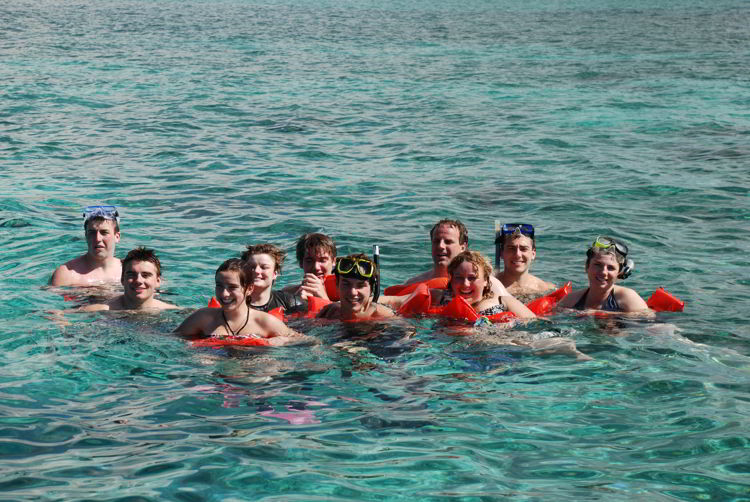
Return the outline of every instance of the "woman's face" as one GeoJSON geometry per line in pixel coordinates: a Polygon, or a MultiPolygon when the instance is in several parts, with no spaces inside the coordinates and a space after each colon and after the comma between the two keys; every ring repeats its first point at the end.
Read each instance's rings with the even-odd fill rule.
{"type": "Polygon", "coordinates": [[[372,289],[369,281],[362,279],[351,277],[339,277],[338,286],[341,306],[344,311],[350,313],[355,313],[366,312],[371,303],[371,299],[372,289]]]}
{"type": "Polygon", "coordinates": [[[230,311],[238,308],[245,302],[251,291],[251,287],[243,288],[240,282],[239,273],[236,271],[221,271],[216,274],[215,279],[215,295],[221,306],[226,311],[230,311]]]}
{"type": "Polygon", "coordinates": [[[475,267],[473,263],[466,261],[460,264],[453,272],[450,283],[454,296],[460,296],[467,300],[472,305],[482,300],[485,287],[487,286],[487,279],[484,275],[484,271],[475,267]]]}
{"type": "Polygon", "coordinates": [[[612,288],[616,281],[619,270],[619,265],[614,255],[609,253],[600,253],[594,255],[591,259],[587,268],[587,274],[590,288],[597,289],[605,291],[612,288]]]}
{"type": "Polygon", "coordinates": [[[253,279],[253,285],[256,292],[265,290],[271,288],[278,275],[273,258],[267,254],[262,253],[252,255],[248,258],[247,263],[249,270],[251,270],[253,279]]]}

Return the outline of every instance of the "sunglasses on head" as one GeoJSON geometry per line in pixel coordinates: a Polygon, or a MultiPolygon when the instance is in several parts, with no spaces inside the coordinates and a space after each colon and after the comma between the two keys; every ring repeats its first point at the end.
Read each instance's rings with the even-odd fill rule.
{"type": "Polygon", "coordinates": [[[628,247],[612,238],[605,236],[598,236],[592,245],[591,248],[595,250],[606,250],[614,247],[614,250],[623,257],[626,257],[628,253],[628,247]]]}
{"type": "Polygon", "coordinates": [[[337,259],[336,266],[336,270],[339,275],[356,275],[365,279],[370,279],[373,275],[375,269],[374,264],[371,260],[363,258],[353,258],[343,257],[337,259]]]}

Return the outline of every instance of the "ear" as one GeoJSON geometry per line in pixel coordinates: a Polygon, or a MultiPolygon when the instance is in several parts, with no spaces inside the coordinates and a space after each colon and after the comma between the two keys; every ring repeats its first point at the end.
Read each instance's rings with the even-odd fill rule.
{"type": "Polygon", "coordinates": [[[279,274],[277,270],[274,270],[274,272],[272,278],[272,283],[276,283],[275,282],[279,274]]]}
{"type": "Polygon", "coordinates": [[[468,246],[468,242],[461,244],[461,251],[463,252],[467,250],[468,246]]]}
{"type": "Polygon", "coordinates": [[[531,258],[532,261],[535,260],[536,256],[536,250],[533,248],[532,247],[531,258]]]}
{"type": "Polygon", "coordinates": [[[115,232],[114,235],[115,243],[119,243],[120,239],[120,232],[115,232]]]}
{"type": "Polygon", "coordinates": [[[161,286],[162,280],[162,279],[161,275],[158,275],[156,279],[156,283],[155,287],[157,288],[161,286]]]}

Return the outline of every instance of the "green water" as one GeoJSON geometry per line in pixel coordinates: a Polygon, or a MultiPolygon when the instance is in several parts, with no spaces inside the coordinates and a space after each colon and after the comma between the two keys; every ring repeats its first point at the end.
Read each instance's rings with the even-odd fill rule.
{"type": "MultiPolygon", "coordinates": [[[[4,500],[529,500],[749,500],[750,341],[747,333],[750,127],[750,10],[744,1],[579,2],[445,2],[42,1],[0,5],[0,297],[3,301],[0,369],[0,497],[4,500]],[[535,273],[549,281],[584,286],[584,250],[598,233],[622,238],[630,247],[637,271],[624,284],[646,296],[662,285],[687,303],[686,311],[646,321],[606,322],[563,314],[516,329],[530,337],[567,336],[595,360],[586,363],[504,346],[498,333],[456,338],[452,327],[426,319],[387,329],[381,339],[355,355],[332,346],[348,335],[346,328],[302,322],[294,327],[320,339],[321,345],[246,352],[194,350],[168,333],[212,294],[214,269],[249,243],[274,242],[291,253],[300,233],[322,230],[336,238],[340,254],[381,247],[384,283],[394,284],[428,268],[428,228],[442,217],[460,218],[469,228],[471,247],[492,255],[494,221],[529,221],[538,229],[535,273]],[[58,292],[43,288],[55,266],[85,251],[79,209],[98,201],[121,206],[122,234],[118,255],[140,244],[157,249],[165,268],[164,298],[186,309],[158,316],[76,315],[64,326],[50,320],[45,311],[70,306],[58,292]]],[[[290,258],[279,284],[297,282],[300,273],[290,258]]]]}

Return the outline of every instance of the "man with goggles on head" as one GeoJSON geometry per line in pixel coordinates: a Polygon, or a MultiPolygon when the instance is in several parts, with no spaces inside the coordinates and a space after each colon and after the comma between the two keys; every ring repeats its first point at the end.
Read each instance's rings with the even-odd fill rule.
{"type": "Polygon", "coordinates": [[[377,265],[367,255],[359,253],[337,258],[334,270],[340,301],[328,305],[322,309],[318,315],[319,318],[346,320],[356,320],[395,317],[395,313],[387,307],[374,302],[373,296],[379,281],[379,271],[377,265]]]}
{"type": "Polygon", "coordinates": [[[560,302],[559,306],[579,310],[599,310],[613,312],[640,312],[649,310],[645,302],[634,290],[616,285],[617,280],[627,278],[634,268],[634,262],[628,258],[628,248],[621,242],[607,236],[598,236],[587,252],[587,258],[585,267],[589,283],[589,288],[573,291],[560,302]]]}
{"type": "Polygon", "coordinates": [[[114,256],[116,244],[120,241],[119,215],[115,206],[107,205],[87,206],[83,211],[83,224],[88,249],[86,253],[65,263],[56,269],[48,283],[53,286],[89,286],[106,283],[115,283],[120,281],[122,270],[121,261],[114,256]]]}
{"type": "Polygon", "coordinates": [[[534,227],[530,224],[516,223],[507,223],[500,227],[496,222],[495,253],[495,266],[498,270],[496,276],[513,296],[534,296],[552,289],[556,289],[555,285],[530,274],[530,268],[536,256],[534,227]],[[502,261],[504,270],[499,271],[499,266],[502,261]]]}

